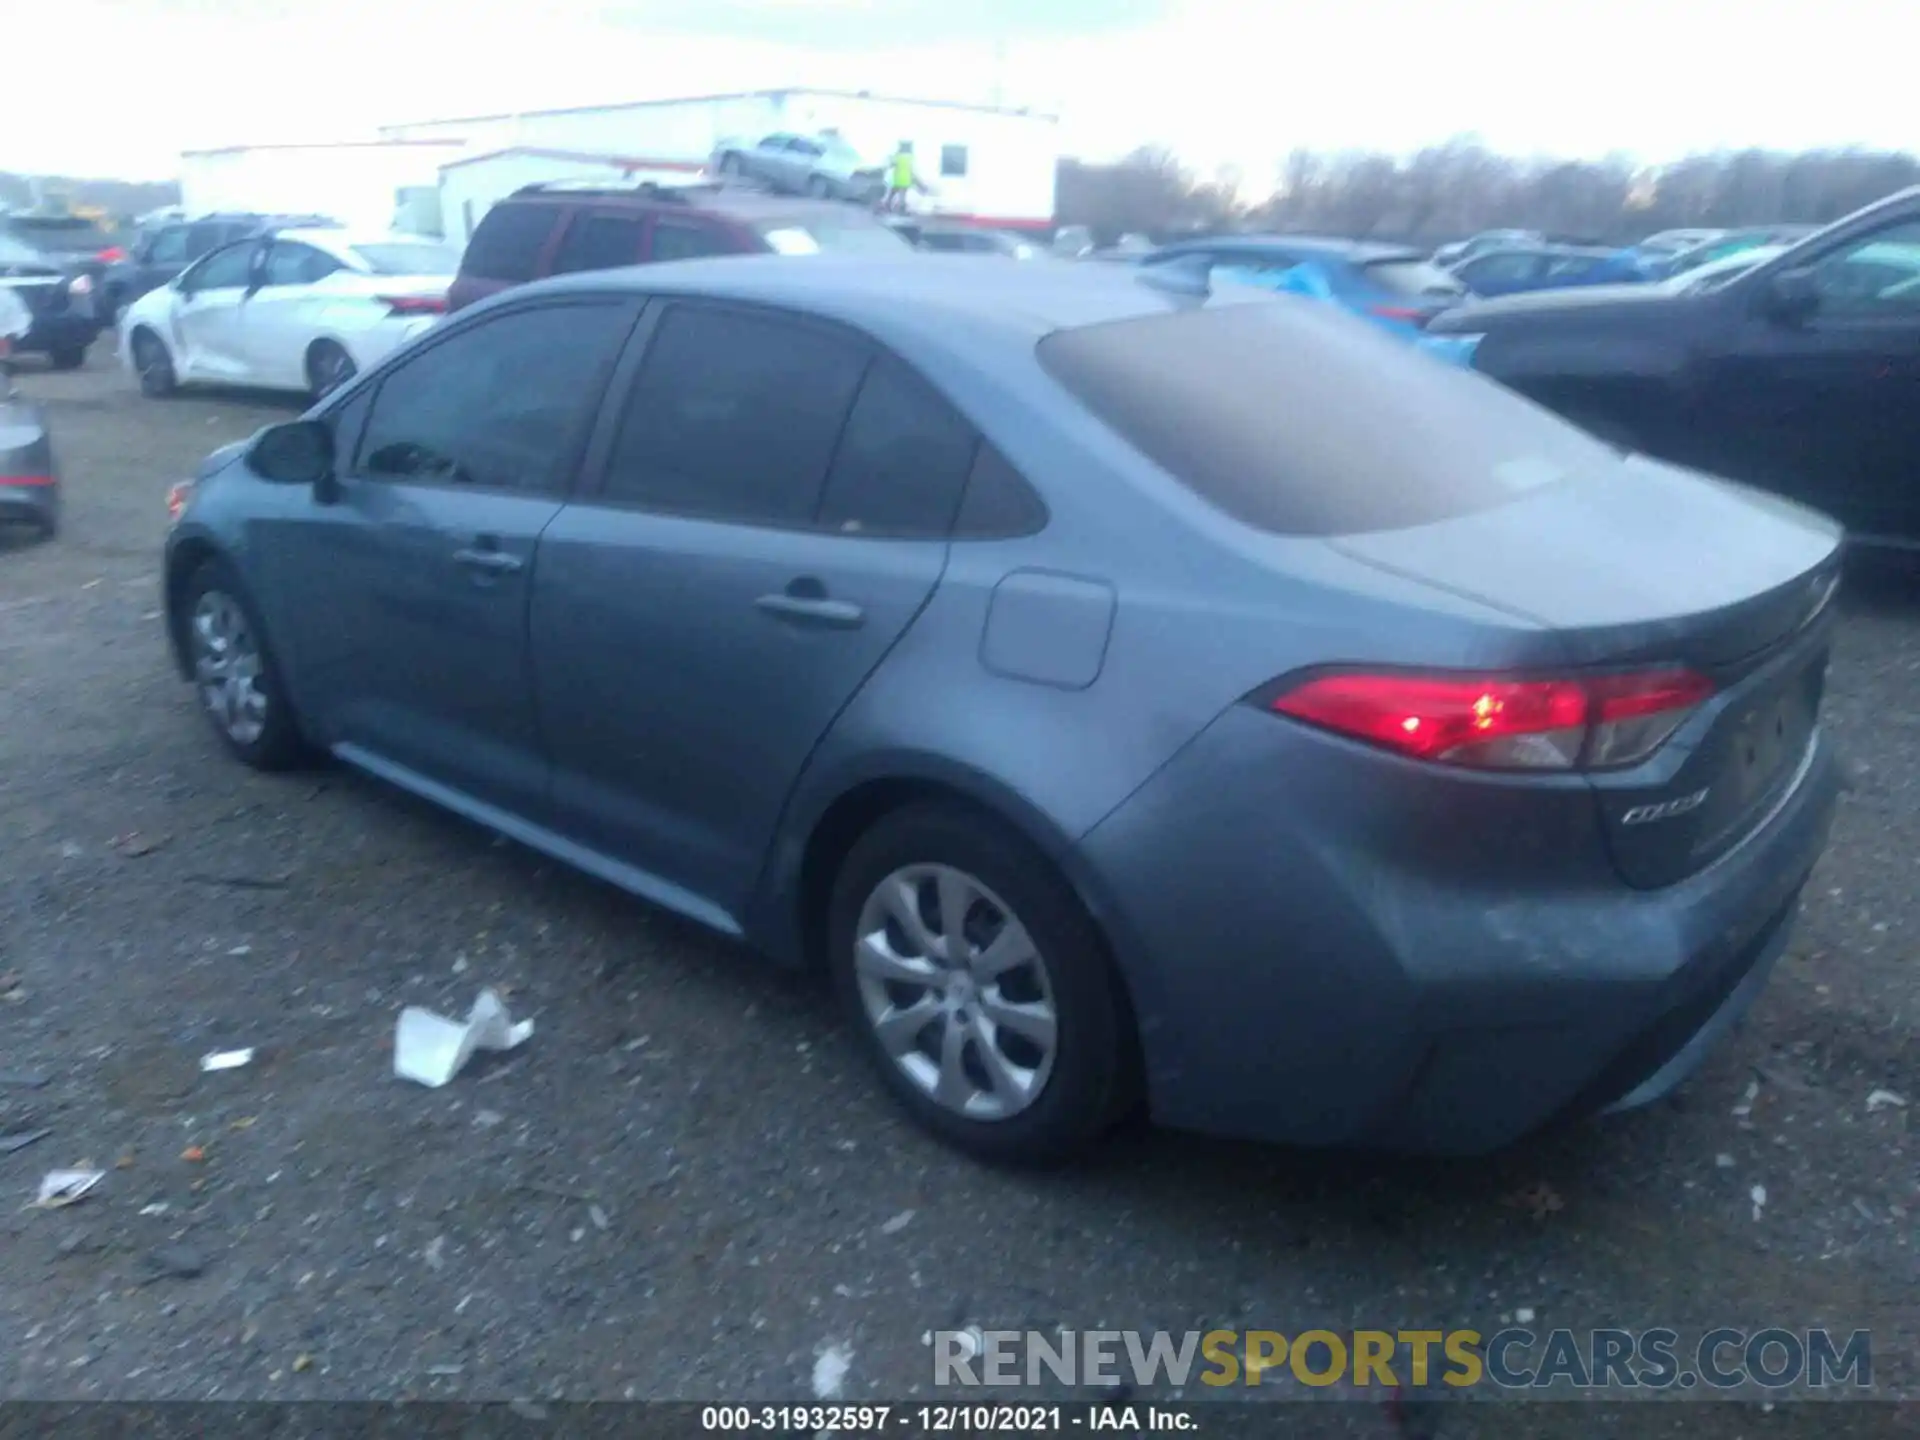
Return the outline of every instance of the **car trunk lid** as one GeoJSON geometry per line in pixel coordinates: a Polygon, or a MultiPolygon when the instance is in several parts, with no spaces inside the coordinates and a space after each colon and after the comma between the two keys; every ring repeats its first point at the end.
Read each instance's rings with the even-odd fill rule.
{"type": "Polygon", "coordinates": [[[1592,783],[1621,878],[1640,888],[1670,884],[1705,866],[1750,832],[1794,782],[1811,753],[1823,689],[1841,542],[1839,527],[1789,502],[1597,446],[1590,471],[1550,475],[1508,504],[1429,526],[1336,538],[1329,543],[1354,560],[1500,608],[1549,628],[1562,664],[1575,670],[1682,667],[1712,680],[1714,692],[1652,758],[1622,771],[1593,771],[1592,783]]]}

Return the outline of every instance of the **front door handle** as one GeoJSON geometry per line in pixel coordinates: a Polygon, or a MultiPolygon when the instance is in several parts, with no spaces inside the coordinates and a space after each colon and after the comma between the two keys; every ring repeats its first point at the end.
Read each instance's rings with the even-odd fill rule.
{"type": "Polygon", "coordinates": [[[860,627],[864,620],[864,610],[850,602],[834,600],[823,595],[798,594],[789,591],[760,596],[755,603],[758,609],[796,623],[828,628],[849,629],[860,627]]]}
{"type": "Polygon", "coordinates": [[[455,562],[469,569],[490,574],[507,574],[516,573],[523,569],[524,562],[517,557],[496,548],[480,547],[467,547],[455,551],[453,555],[455,562]]]}

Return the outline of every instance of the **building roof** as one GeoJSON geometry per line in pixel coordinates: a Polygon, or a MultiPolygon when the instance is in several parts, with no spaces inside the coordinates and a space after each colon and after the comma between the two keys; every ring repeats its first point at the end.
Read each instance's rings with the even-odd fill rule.
{"type": "Polygon", "coordinates": [[[466,142],[450,139],[383,139],[370,141],[360,141],[226,146],[181,151],[181,158],[204,157],[265,151],[313,151],[391,149],[406,147],[433,148],[459,147],[466,142]]]}
{"type": "Polygon", "coordinates": [[[881,104],[912,105],[1029,118],[1057,124],[1058,115],[1020,108],[800,86],[628,101],[600,104],[490,113],[407,122],[379,127],[383,133],[438,125],[465,124],[630,110],[653,107],[706,103],[730,100],[783,98],[798,95],[860,100],[881,104]]]}
{"type": "Polygon", "coordinates": [[[452,160],[438,167],[443,171],[510,156],[522,156],[576,163],[598,164],[621,170],[661,170],[698,174],[706,169],[704,162],[647,158],[574,151],[534,146],[506,146],[452,160]]]}

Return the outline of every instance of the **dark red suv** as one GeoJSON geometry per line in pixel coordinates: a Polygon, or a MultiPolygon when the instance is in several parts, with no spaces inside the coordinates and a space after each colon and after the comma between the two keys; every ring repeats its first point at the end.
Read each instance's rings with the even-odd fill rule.
{"type": "Polygon", "coordinates": [[[626,188],[587,188],[561,183],[526,187],[497,202],[483,217],[467,246],[448,300],[453,311],[506,288],[558,274],[726,254],[904,253],[913,247],[865,210],[843,203],[794,199],[727,185],[660,186],[648,183],[626,188]]]}

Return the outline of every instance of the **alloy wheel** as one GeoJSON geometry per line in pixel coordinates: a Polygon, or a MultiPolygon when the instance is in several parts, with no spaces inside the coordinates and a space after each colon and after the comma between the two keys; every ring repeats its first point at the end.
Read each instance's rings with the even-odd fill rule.
{"type": "Polygon", "coordinates": [[[258,742],[266,727],[269,701],[262,683],[263,662],[259,646],[242,606],[231,596],[216,589],[201,594],[191,620],[192,657],[196,684],[204,706],[214,722],[234,744],[244,747],[258,742]]]}
{"type": "Polygon", "coordinates": [[[1044,1092],[1057,1055],[1059,1020],[1046,963],[1028,932],[1009,906],[974,876],[946,864],[921,864],[896,869],[876,886],[862,906],[854,938],[854,975],[865,1015],[885,1053],[914,1086],[947,1111],[974,1121],[1002,1121],[1025,1110],[1044,1092]]]}

